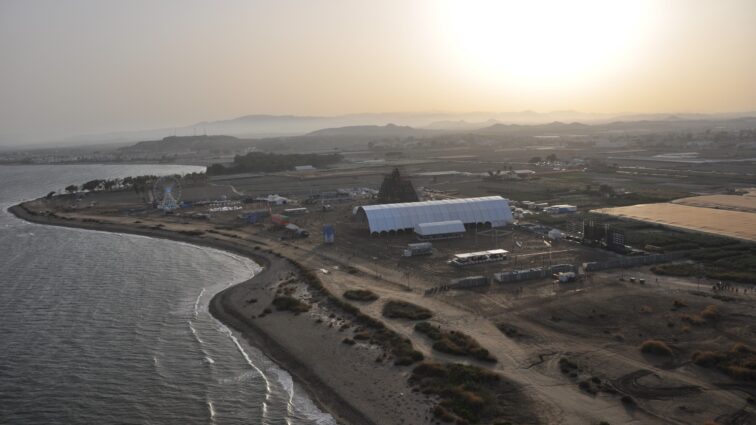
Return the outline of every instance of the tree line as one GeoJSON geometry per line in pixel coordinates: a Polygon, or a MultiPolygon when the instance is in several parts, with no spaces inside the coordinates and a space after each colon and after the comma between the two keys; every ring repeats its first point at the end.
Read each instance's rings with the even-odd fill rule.
{"type": "MultiPolygon", "coordinates": [[[[88,181],[80,185],[69,185],[64,188],[65,192],[71,194],[84,191],[88,192],[118,190],[133,190],[136,194],[145,193],[150,191],[154,182],[160,177],[153,175],[143,175],[141,176],[129,176],[124,178],[106,179],[96,179],[88,181]]],[[[187,186],[202,184],[207,181],[207,174],[198,172],[184,175],[183,177],[179,175],[174,176],[187,186]]],[[[49,198],[55,193],[51,192],[48,196],[49,198]]]]}
{"type": "Polygon", "coordinates": [[[279,154],[259,152],[251,152],[245,155],[235,155],[232,165],[226,166],[222,164],[214,164],[207,168],[207,173],[211,175],[230,174],[248,172],[271,172],[292,170],[297,166],[311,165],[316,168],[323,167],[339,162],[343,159],[342,155],[337,153],[329,154],[279,154]]]}

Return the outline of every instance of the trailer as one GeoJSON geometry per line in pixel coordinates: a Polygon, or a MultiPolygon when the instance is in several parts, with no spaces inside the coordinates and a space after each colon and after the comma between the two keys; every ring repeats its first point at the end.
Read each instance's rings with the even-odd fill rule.
{"type": "Polygon", "coordinates": [[[478,264],[502,261],[507,260],[508,251],[500,249],[486,251],[474,252],[469,253],[455,254],[452,259],[448,261],[448,264],[455,266],[461,267],[478,264]]]}
{"type": "Polygon", "coordinates": [[[285,229],[294,237],[301,238],[305,238],[309,236],[309,232],[305,230],[294,224],[290,224],[285,225],[285,229]]]}
{"type": "Polygon", "coordinates": [[[539,267],[537,268],[525,269],[506,272],[494,273],[494,280],[498,283],[509,283],[543,278],[547,276],[548,272],[546,269],[539,267]]]}
{"type": "Polygon", "coordinates": [[[487,286],[489,285],[489,278],[485,276],[471,276],[469,277],[461,278],[452,280],[448,287],[451,289],[462,289],[478,287],[487,286]]]}
{"type": "Polygon", "coordinates": [[[572,213],[577,211],[577,207],[573,205],[563,204],[556,205],[550,206],[545,208],[544,211],[549,214],[557,214],[572,213]]]}
{"type": "Polygon", "coordinates": [[[403,252],[403,257],[411,257],[423,255],[432,255],[432,243],[428,242],[423,242],[421,243],[412,243],[407,245],[403,252]]]}
{"type": "Polygon", "coordinates": [[[284,209],[283,212],[288,215],[299,215],[306,214],[310,211],[306,208],[302,207],[303,208],[292,208],[284,209]]]}

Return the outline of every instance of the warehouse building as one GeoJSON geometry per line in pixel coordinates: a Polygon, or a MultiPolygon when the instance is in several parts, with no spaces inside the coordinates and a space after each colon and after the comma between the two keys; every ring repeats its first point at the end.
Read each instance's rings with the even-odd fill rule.
{"type": "Polygon", "coordinates": [[[379,234],[407,230],[414,230],[420,223],[432,223],[459,220],[465,225],[476,224],[498,227],[514,222],[508,201],[500,196],[485,197],[388,204],[362,206],[355,208],[354,213],[358,218],[367,221],[371,234],[379,234]]]}

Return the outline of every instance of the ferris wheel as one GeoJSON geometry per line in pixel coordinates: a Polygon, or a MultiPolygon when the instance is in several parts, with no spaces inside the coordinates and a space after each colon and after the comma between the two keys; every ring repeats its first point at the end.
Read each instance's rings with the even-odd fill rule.
{"type": "Polygon", "coordinates": [[[163,176],[156,180],[153,186],[152,194],[158,208],[164,211],[170,211],[176,209],[181,199],[181,185],[179,180],[174,176],[163,176]]]}

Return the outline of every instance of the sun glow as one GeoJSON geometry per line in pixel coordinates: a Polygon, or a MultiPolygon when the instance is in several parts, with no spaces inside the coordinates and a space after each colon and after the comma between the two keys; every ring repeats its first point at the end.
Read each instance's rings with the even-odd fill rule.
{"type": "Polygon", "coordinates": [[[623,1],[601,0],[531,0],[527,1],[493,0],[449,1],[442,6],[440,23],[460,73],[485,85],[528,87],[550,90],[565,86],[579,86],[609,74],[624,71],[627,65],[637,59],[637,54],[652,38],[655,14],[653,2],[642,0],[623,1]]]}

